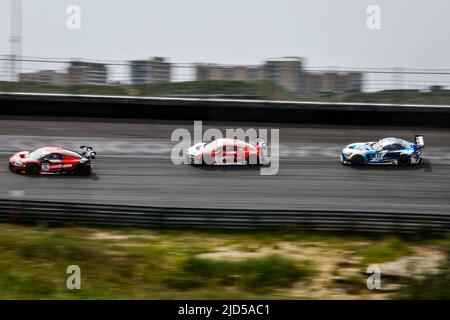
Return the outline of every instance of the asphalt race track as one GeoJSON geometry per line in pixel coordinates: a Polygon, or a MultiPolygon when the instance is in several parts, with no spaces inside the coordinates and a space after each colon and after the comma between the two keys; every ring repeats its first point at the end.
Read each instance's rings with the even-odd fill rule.
{"type": "MultiPolygon", "coordinates": [[[[371,128],[283,126],[270,125],[280,129],[280,166],[278,174],[271,176],[261,176],[259,167],[197,167],[173,164],[170,157],[171,149],[177,143],[170,140],[172,131],[177,128],[185,128],[193,132],[192,122],[169,123],[153,121],[112,122],[108,120],[54,120],[38,119],[24,120],[11,118],[0,120],[0,157],[3,164],[0,170],[0,198],[8,198],[11,191],[25,191],[25,199],[178,207],[248,208],[275,209],[325,209],[393,212],[450,213],[450,131],[380,128],[371,128]],[[28,176],[11,173],[7,167],[7,159],[12,153],[48,145],[76,148],[82,144],[92,145],[99,155],[94,164],[94,175],[86,177],[56,175],[48,176],[28,176]],[[423,164],[414,167],[404,168],[388,166],[376,166],[356,168],[341,165],[338,160],[340,149],[349,142],[372,141],[384,136],[396,136],[412,141],[415,134],[424,134],[426,146],[423,164]]],[[[266,125],[256,124],[237,124],[209,123],[203,128],[214,127],[221,129],[238,127],[271,128],[266,125]]]]}

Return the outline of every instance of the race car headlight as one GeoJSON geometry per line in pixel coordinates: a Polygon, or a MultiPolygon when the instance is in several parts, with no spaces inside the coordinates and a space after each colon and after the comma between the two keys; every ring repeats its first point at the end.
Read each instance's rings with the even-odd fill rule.
{"type": "Polygon", "coordinates": [[[13,162],[12,165],[15,166],[22,166],[22,163],[17,161],[15,162],[13,162]]]}

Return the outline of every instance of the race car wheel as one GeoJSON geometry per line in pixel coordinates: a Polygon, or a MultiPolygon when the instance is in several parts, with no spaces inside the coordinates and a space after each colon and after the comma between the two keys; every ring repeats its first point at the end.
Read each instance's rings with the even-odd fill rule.
{"type": "Polygon", "coordinates": [[[35,175],[39,173],[39,166],[36,164],[29,164],[26,168],[26,173],[29,175],[35,175]]]}
{"type": "Polygon", "coordinates": [[[401,155],[398,160],[398,165],[403,166],[407,166],[411,164],[411,160],[410,156],[406,155],[401,155]]]}
{"type": "Polygon", "coordinates": [[[78,164],[78,165],[75,170],[75,173],[80,176],[84,176],[89,175],[89,170],[87,166],[83,164],[78,164]]]}
{"type": "Polygon", "coordinates": [[[355,166],[362,166],[364,164],[364,160],[362,156],[360,155],[357,155],[353,156],[351,160],[351,164],[355,166]]]}

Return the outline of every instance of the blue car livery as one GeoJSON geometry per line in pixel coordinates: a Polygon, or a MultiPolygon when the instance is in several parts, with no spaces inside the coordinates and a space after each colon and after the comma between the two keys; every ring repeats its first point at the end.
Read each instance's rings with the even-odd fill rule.
{"type": "Polygon", "coordinates": [[[415,135],[415,144],[402,139],[391,137],[381,139],[375,142],[367,142],[353,143],[346,146],[341,153],[340,160],[342,164],[349,164],[359,166],[369,164],[394,164],[402,166],[406,166],[420,163],[422,156],[422,150],[425,146],[423,136],[419,135],[415,135]]]}

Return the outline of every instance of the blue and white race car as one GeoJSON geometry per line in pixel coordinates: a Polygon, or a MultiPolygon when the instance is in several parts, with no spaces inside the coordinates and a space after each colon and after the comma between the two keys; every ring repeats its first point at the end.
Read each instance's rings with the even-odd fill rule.
{"type": "Polygon", "coordinates": [[[401,166],[406,166],[420,163],[422,155],[422,150],[425,146],[423,136],[419,135],[415,135],[415,144],[398,138],[390,137],[381,139],[376,142],[367,142],[353,143],[348,145],[342,150],[340,160],[342,164],[349,164],[357,166],[368,164],[395,164],[401,166]]]}

